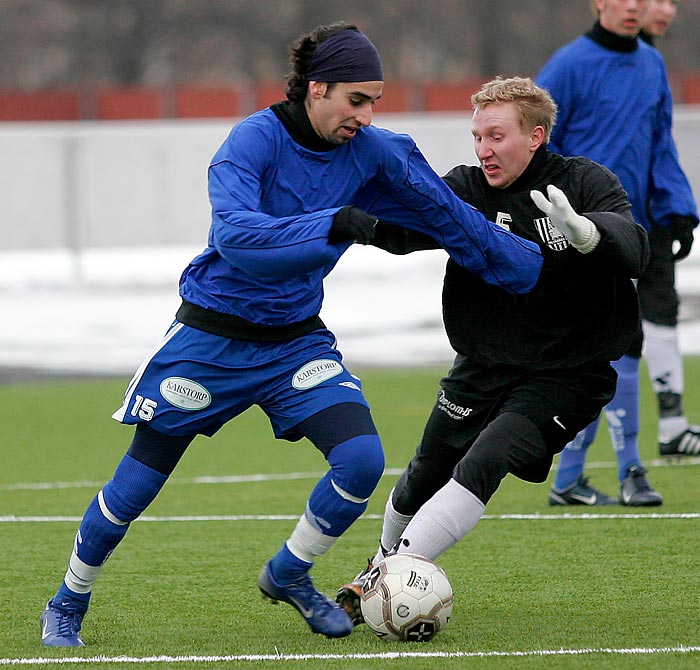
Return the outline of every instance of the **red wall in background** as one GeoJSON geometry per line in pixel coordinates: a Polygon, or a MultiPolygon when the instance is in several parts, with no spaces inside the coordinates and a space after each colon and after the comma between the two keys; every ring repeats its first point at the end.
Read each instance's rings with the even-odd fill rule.
{"type": "Polygon", "coordinates": [[[101,120],[139,119],[156,119],[163,118],[166,113],[164,93],[157,89],[142,87],[118,88],[99,89],[95,95],[95,105],[94,118],[101,120]]]}
{"type": "Polygon", "coordinates": [[[177,118],[202,118],[233,117],[238,116],[242,105],[242,93],[235,88],[227,87],[178,86],[173,93],[173,116],[177,118]]]}
{"type": "MultiPolygon", "coordinates": [[[[101,88],[93,90],[51,89],[34,91],[0,90],[0,121],[71,121],[83,119],[109,120],[187,118],[226,118],[241,117],[284,99],[285,82],[263,82],[247,86],[230,85],[212,86],[188,85],[162,88],[149,87],[101,88]]],[[[470,107],[469,98],[485,79],[473,78],[458,82],[450,81],[421,84],[397,81],[386,85],[381,99],[377,104],[376,111],[383,113],[455,111],[468,111],[470,107]]],[[[675,102],[679,104],[700,104],[700,73],[683,73],[673,72],[669,76],[675,102]]]]}
{"type": "Polygon", "coordinates": [[[0,90],[0,121],[33,121],[56,120],[76,120],[81,118],[79,97],[74,91],[58,90],[49,90],[29,92],[14,90],[0,90]]]}

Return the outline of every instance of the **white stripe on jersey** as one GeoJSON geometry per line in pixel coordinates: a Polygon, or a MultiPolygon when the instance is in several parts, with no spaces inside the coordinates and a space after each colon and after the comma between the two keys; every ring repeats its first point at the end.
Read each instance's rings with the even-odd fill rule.
{"type": "Polygon", "coordinates": [[[148,365],[153,358],[182,328],[184,324],[178,322],[168,331],[162,341],[155,347],[151,353],[141,364],[132,378],[126,390],[123,404],[118,410],[113,413],[112,418],[122,423],[130,402],[133,392],[148,365]]]}

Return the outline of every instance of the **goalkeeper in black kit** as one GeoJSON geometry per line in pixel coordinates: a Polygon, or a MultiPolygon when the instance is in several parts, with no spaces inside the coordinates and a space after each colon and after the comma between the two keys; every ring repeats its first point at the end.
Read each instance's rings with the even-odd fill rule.
{"type": "MultiPolygon", "coordinates": [[[[616,374],[609,362],[622,356],[641,328],[638,301],[633,281],[645,268],[649,253],[645,230],[633,220],[630,203],[616,176],[606,168],[584,157],[565,157],[547,151],[547,143],[556,119],[556,106],[549,94],[527,78],[518,77],[488,81],[471,99],[474,111],[471,130],[479,165],[454,167],[444,178],[454,192],[493,221],[539,245],[545,260],[538,284],[529,295],[511,296],[448,261],[443,290],[443,320],[456,357],[440,388],[417,451],[387,499],[379,548],[369,564],[376,565],[389,553],[411,552],[435,560],[475,526],[502,480],[510,473],[528,482],[545,482],[554,456],[600,413],[615,392],[616,374]]],[[[435,247],[432,237],[379,222],[371,244],[397,254],[435,247]]],[[[337,598],[357,623],[363,622],[358,599],[366,569],[352,582],[340,588],[337,598]]]]}

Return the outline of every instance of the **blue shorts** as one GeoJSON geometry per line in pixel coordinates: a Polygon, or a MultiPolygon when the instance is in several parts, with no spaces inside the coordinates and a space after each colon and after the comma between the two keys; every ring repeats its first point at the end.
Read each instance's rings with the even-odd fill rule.
{"type": "Polygon", "coordinates": [[[335,349],[335,338],[329,330],[321,329],[287,342],[247,342],[210,334],[175,321],[149,358],[142,363],[127,388],[123,405],[112,417],[125,424],[147,423],[157,431],[173,436],[201,434],[211,436],[227,422],[255,404],[268,416],[276,437],[294,441],[303,437],[294,429],[300,422],[331,406],[350,402],[369,407],[361,389],[361,381],[344,367],[340,352],[335,349]]]}

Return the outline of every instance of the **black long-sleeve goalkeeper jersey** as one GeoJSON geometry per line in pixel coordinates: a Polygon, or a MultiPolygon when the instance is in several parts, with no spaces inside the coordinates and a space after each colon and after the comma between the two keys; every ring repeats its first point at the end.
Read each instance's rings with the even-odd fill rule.
{"type": "MultiPolygon", "coordinates": [[[[577,367],[589,363],[615,360],[624,354],[639,328],[639,305],[632,278],[638,277],[646,264],[649,253],[646,232],[632,219],[630,203],[616,176],[601,165],[582,157],[565,158],[541,147],[522,176],[509,187],[500,189],[489,186],[479,167],[461,165],[450,171],[444,179],[457,195],[484,213],[486,217],[539,244],[544,257],[543,270],[535,289],[526,296],[511,296],[470,274],[451,261],[447,263],[443,292],[443,318],[450,344],[461,357],[460,368],[470,367],[475,371],[502,366],[514,367],[523,372],[577,367]],[[593,222],[601,233],[601,240],[593,252],[581,255],[551,224],[548,218],[531,200],[530,191],[535,188],[545,193],[547,184],[554,184],[566,194],[573,208],[593,222]]],[[[429,238],[390,226],[383,226],[374,244],[394,254],[435,247],[429,238]]]]}

